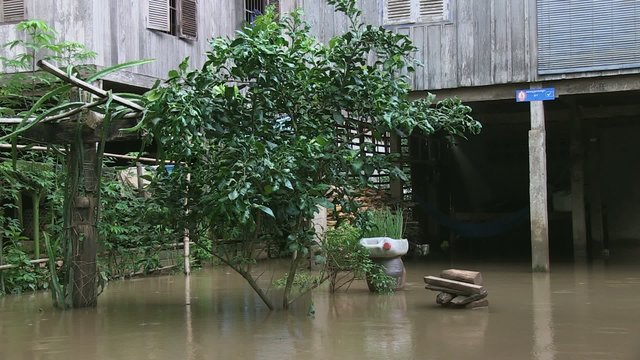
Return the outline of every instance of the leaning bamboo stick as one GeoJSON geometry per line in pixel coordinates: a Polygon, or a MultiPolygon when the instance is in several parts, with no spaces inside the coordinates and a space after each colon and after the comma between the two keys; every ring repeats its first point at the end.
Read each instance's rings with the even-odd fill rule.
{"type": "MultiPolygon", "coordinates": [[[[144,162],[152,163],[156,164],[160,162],[158,159],[145,157],[138,157],[127,155],[108,153],[104,153],[104,156],[120,159],[129,160],[136,160],[144,162]]],[[[50,150],[46,147],[42,146],[37,146],[17,145],[17,149],[23,149],[37,151],[45,151],[50,150]]],[[[13,145],[9,144],[0,144],[0,149],[11,149],[13,145]]],[[[165,163],[173,163],[170,161],[165,159],[165,163]]]]}
{"type": "MultiPolygon", "coordinates": [[[[110,94],[106,91],[90,84],[73,76],[69,76],[63,71],[44,60],[39,60],[37,64],[40,68],[64,81],[72,84],[86,91],[102,98],[107,98],[110,94]]],[[[145,108],[135,103],[116,95],[111,95],[112,100],[117,103],[130,108],[139,112],[143,112],[145,108]]]]}
{"type": "MultiPolygon", "coordinates": [[[[0,271],[5,270],[16,268],[20,267],[19,266],[14,264],[7,264],[3,265],[0,265],[0,271]]],[[[50,260],[47,258],[41,258],[43,259],[38,259],[32,260],[29,262],[33,265],[47,262],[50,260]]]]}

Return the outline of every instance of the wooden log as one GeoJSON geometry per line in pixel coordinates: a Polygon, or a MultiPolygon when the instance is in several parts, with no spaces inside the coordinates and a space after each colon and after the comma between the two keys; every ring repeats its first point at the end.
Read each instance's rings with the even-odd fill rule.
{"type": "Polygon", "coordinates": [[[465,308],[471,309],[484,307],[488,307],[489,303],[489,302],[487,298],[483,298],[485,299],[478,300],[465,305],[465,308]]]}
{"type": "MultiPolygon", "coordinates": [[[[483,286],[461,282],[460,281],[450,280],[432,276],[427,276],[423,278],[425,282],[430,285],[461,291],[463,293],[460,295],[470,295],[477,294],[481,293],[484,288],[483,286]]],[[[446,290],[445,290],[445,292],[451,292],[446,290]]]]}
{"type": "Polygon", "coordinates": [[[432,291],[443,292],[449,293],[453,295],[468,295],[468,293],[463,291],[461,291],[454,289],[427,284],[426,286],[425,284],[425,288],[432,291]]]}
{"type": "Polygon", "coordinates": [[[464,295],[457,296],[450,301],[452,305],[461,306],[468,304],[472,302],[486,298],[488,295],[488,291],[485,289],[480,293],[468,296],[462,296],[464,295]]]}
{"type": "Polygon", "coordinates": [[[454,269],[448,269],[442,271],[440,275],[441,278],[469,283],[478,285],[482,285],[483,280],[482,276],[480,272],[464,270],[454,269]]]}
{"type": "Polygon", "coordinates": [[[449,293],[444,292],[440,292],[436,297],[436,303],[440,305],[446,305],[451,302],[451,300],[456,296],[449,293]]]}

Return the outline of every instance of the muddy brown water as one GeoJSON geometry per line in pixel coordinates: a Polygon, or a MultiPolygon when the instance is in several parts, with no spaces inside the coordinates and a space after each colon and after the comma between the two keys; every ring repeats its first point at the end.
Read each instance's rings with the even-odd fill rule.
{"type": "Polygon", "coordinates": [[[368,293],[364,282],[356,283],[348,292],[332,295],[322,288],[300,302],[289,312],[269,312],[240,277],[223,268],[202,270],[193,274],[187,284],[183,275],[151,277],[110,283],[100,298],[98,308],[60,312],[51,308],[49,293],[0,297],[0,359],[55,359],[76,360],[99,359],[466,359],[608,359],[640,359],[640,266],[555,266],[551,275],[529,273],[527,265],[407,263],[408,282],[406,289],[391,296],[376,296],[368,293]],[[435,305],[435,294],[424,289],[422,276],[436,274],[451,265],[481,270],[489,293],[490,305],[488,309],[464,310],[445,309],[435,305]],[[311,301],[316,309],[313,317],[308,316],[311,301]]]}

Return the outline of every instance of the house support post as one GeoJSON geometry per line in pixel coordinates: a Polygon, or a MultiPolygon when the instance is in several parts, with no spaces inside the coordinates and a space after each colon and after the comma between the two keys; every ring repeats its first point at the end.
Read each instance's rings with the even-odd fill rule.
{"type": "Polygon", "coordinates": [[[95,143],[85,143],[80,146],[72,144],[68,163],[70,168],[69,174],[73,176],[73,166],[77,163],[79,174],[78,186],[72,197],[71,209],[72,213],[70,235],[72,253],[71,258],[70,279],[72,304],[74,308],[90,307],[97,305],[97,266],[96,262],[97,250],[97,231],[96,227],[97,213],[97,180],[96,175],[97,149],[95,143]]]}
{"type": "Polygon", "coordinates": [[[571,111],[571,131],[570,154],[571,191],[572,213],[573,254],[575,262],[586,260],[587,250],[587,233],[586,228],[584,190],[585,186],[584,155],[583,141],[581,119],[577,117],[575,111],[571,111]]]}
{"type": "Polygon", "coordinates": [[[600,153],[600,141],[598,135],[598,127],[596,121],[589,123],[589,134],[587,164],[588,182],[587,193],[588,197],[591,239],[591,253],[594,258],[600,257],[604,255],[604,235],[603,206],[601,188],[602,181],[601,176],[600,153]]]}
{"type": "Polygon", "coordinates": [[[545,125],[544,106],[542,101],[530,101],[531,119],[531,129],[529,132],[529,161],[530,205],[531,242],[532,256],[532,270],[535,272],[549,272],[549,266],[548,205],[547,200],[547,178],[546,155],[546,138],[545,125]]]}

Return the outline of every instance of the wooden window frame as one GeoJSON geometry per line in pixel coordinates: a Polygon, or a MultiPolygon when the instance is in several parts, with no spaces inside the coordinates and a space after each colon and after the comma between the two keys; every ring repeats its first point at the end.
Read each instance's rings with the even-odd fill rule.
{"type": "Polygon", "coordinates": [[[197,40],[198,30],[198,0],[147,0],[147,29],[164,33],[174,36],[178,36],[182,39],[191,40],[197,40]],[[150,13],[151,9],[150,5],[151,1],[155,1],[155,11],[161,10],[166,12],[166,27],[161,26],[159,21],[152,25],[150,20],[151,16],[150,13]],[[193,4],[193,10],[194,16],[190,25],[191,34],[185,32],[186,27],[184,25],[186,22],[183,16],[183,6],[185,2],[189,2],[193,4]],[[162,7],[167,8],[163,10],[162,7]]]}
{"type": "Polygon", "coordinates": [[[5,20],[5,1],[7,0],[0,0],[0,25],[9,24],[13,24],[18,23],[27,19],[27,15],[26,6],[24,0],[12,0],[19,3],[21,3],[22,9],[22,13],[20,18],[12,18],[8,20],[5,20]]]}

